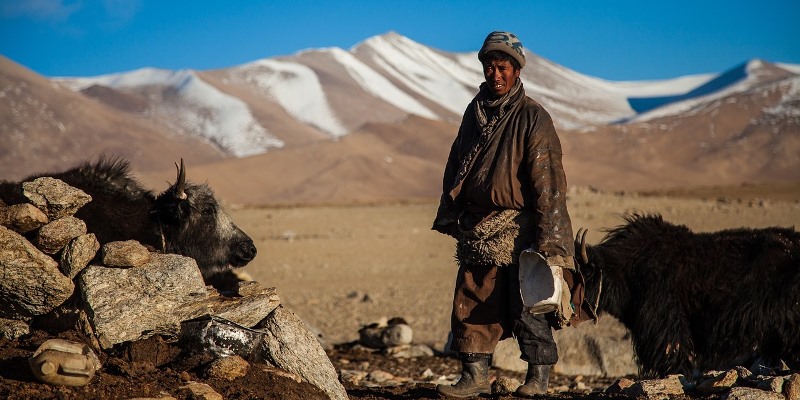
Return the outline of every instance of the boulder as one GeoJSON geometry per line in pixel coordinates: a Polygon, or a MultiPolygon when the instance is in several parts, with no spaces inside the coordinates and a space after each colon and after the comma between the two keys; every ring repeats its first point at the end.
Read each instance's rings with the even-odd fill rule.
{"type": "Polygon", "coordinates": [[[74,285],[71,279],[61,273],[56,262],[51,258],[36,248],[21,235],[4,227],[0,227],[0,316],[15,319],[24,319],[36,315],[46,314],[67,300],[72,294],[74,290],[74,285]]]}
{"type": "Polygon", "coordinates": [[[338,379],[337,373],[326,353],[306,325],[292,312],[282,307],[278,307],[256,326],[264,332],[262,355],[275,366],[298,375],[320,389],[334,400],[345,400],[349,398],[344,388],[338,379]]]}
{"type": "Polygon", "coordinates": [[[86,310],[101,345],[106,348],[120,342],[136,340],[162,331],[178,332],[181,314],[177,312],[180,307],[193,300],[207,295],[205,285],[196,263],[193,259],[173,254],[153,254],[151,262],[138,268],[128,269],[112,268],[101,266],[89,266],[79,275],[78,285],[83,303],[80,307],[86,310]]]}
{"type": "Polygon", "coordinates": [[[68,216],[74,215],[76,211],[92,200],[91,196],[80,190],[69,185],[58,179],[47,177],[40,177],[31,182],[26,182],[22,184],[23,190],[23,195],[35,206],[45,213],[51,221],[68,216]]]}
{"type": "Polygon", "coordinates": [[[280,304],[280,299],[273,288],[263,289],[257,294],[244,297],[225,297],[207,289],[194,259],[174,254],[151,253],[149,262],[137,268],[122,269],[99,266],[89,266],[77,277],[83,303],[80,307],[86,310],[96,334],[103,348],[107,348],[121,342],[142,339],[155,334],[174,336],[179,334],[182,322],[206,315],[214,315],[247,327],[252,327],[262,320],[280,304]]]}

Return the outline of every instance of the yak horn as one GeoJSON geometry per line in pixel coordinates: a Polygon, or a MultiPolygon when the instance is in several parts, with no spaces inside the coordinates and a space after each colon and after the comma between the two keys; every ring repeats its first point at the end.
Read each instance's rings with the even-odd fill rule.
{"type": "Polygon", "coordinates": [[[188,197],[185,192],[185,171],[184,162],[181,157],[180,163],[180,167],[176,162],[176,168],[178,171],[177,182],[176,182],[174,191],[177,198],[184,200],[188,197]]]}
{"type": "Polygon", "coordinates": [[[588,232],[588,229],[580,228],[577,233],[575,241],[576,247],[580,248],[581,261],[583,265],[588,265],[589,261],[586,244],[586,236],[588,232]]]}

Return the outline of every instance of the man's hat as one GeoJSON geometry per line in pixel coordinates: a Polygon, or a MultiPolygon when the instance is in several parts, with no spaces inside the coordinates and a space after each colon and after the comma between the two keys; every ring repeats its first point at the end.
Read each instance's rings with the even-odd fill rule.
{"type": "Polygon", "coordinates": [[[482,63],[485,54],[490,51],[497,50],[507,53],[517,60],[521,68],[525,66],[525,57],[523,51],[523,46],[521,42],[515,34],[509,32],[495,31],[489,34],[486,38],[483,45],[478,54],[478,58],[482,63]]]}

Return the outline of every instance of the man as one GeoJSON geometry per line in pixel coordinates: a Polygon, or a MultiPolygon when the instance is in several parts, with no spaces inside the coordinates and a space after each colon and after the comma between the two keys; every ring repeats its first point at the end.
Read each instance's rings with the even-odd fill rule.
{"type": "Polygon", "coordinates": [[[526,62],[522,44],[513,33],[496,31],[489,34],[477,55],[483,66],[485,81],[465,112],[456,138],[451,148],[443,179],[443,193],[433,229],[457,238],[456,256],[459,266],[455,289],[451,322],[453,350],[458,351],[462,362],[461,379],[454,385],[438,385],[437,390],[442,394],[454,397],[468,397],[491,392],[488,375],[490,357],[499,340],[515,335],[522,353],[521,358],[529,363],[525,383],[517,390],[516,395],[528,397],[546,392],[551,368],[558,360],[556,345],[553,339],[550,322],[559,320],[551,314],[533,314],[523,309],[519,286],[519,253],[528,249],[539,253],[549,266],[573,268],[574,247],[570,220],[566,206],[566,180],[562,165],[562,150],[551,117],[541,105],[526,95],[519,75],[526,62]]]}

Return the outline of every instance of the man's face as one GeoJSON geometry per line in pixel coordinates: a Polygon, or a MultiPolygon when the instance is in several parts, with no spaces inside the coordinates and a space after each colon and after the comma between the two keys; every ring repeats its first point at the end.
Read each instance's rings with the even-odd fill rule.
{"type": "Polygon", "coordinates": [[[484,72],[485,80],[490,90],[497,96],[502,96],[510,91],[520,74],[520,70],[516,70],[509,61],[502,60],[497,60],[484,63],[484,72]]]}

